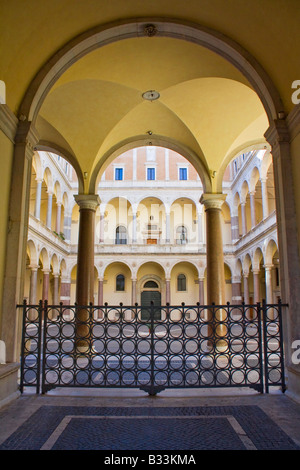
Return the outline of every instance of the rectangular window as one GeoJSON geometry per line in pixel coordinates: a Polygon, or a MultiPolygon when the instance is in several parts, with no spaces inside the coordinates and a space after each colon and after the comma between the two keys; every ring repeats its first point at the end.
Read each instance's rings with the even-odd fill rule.
{"type": "Polygon", "coordinates": [[[123,168],[115,168],[115,179],[116,181],[120,181],[123,180],[123,168]]]}
{"type": "Polygon", "coordinates": [[[187,180],[187,168],[179,168],[179,180],[187,180]]]}
{"type": "Polygon", "coordinates": [[[155,180],[155,168],[147,168],[147,180],[155,180]]]}

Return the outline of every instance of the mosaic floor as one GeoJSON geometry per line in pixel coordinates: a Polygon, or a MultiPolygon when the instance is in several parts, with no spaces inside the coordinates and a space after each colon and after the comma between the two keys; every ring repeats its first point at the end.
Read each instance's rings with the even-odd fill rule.
{"type": "Polygon", "coordinates": [[[17,430],[0,445],[0,450],[136,450],[166,451],[221,450],[300,450],[291,438],[257,406],[209,406],[141,408],[136,407],[57,406],[47,405],[42,406],[23,423],[17,430]]]}

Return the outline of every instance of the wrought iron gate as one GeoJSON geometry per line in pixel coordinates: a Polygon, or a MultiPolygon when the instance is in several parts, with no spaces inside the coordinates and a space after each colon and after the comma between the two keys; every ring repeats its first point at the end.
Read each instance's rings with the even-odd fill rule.
{"type": "Polygon", "coordinates": [[[45,302],[34,306],[25,303],[17,308],[23,308],[23,326],[20,388],[22,393],[25,387],[36,387],[36,393],[45,393],[55,387],[74,387],[139,388],[152,395],[169,388],[251,387],[260,392],[268,392],[270,386],[280,387],[285,391],[282,330],[282,304],[231,305],[191,306],[137,306],[85,306],[49,305],[45,302]]]}

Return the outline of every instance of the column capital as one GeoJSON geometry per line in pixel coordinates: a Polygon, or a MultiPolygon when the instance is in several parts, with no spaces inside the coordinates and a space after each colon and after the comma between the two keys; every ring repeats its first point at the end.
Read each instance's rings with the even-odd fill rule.
{"type": "Polygon", "coordinates": [[[35,264],[31,264],[27,266],[29,267],[27,268],[29,268],[33,271],[37,271],[39,269],[39,265],[35,264]]]}
{"type": "Polygon", "coordinates": [[[79,205],[80,209],[87,209],[95,211],[100,204],[100,199],[98,195],[94,195],[88,194],[89,195],[80,194],[74,196],[76,203],[79,205]]]}
{"type": "Polygon", "coordinates": [[[269,271],[273,269],[274,267],[274,265],[272,264],[265,264],[264,266],[265,270],[269,271]]]}
{"type": "Polygon", "coordinates": [[[203,193],[200,199],[200,203],[204,205],[205,206],[205,210],[214,209],[221,209],[222,206],[226,198],[226,194],[220,193],[203,193]]]}

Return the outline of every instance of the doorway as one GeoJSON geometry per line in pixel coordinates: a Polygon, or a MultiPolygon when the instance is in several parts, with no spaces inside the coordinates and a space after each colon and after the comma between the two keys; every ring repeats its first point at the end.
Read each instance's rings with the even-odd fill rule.
{"type": "MultiPolygon", "coordinates": [[[[148,307],[153,305],[154,309],[154,320],[161,320],[161,293],[159,289],[159,286],[156,281],[150,280],[144,283],[143,289],[144,289],[141,293],[141,306],[148,307]]],[[[143,309],[142,307],[141,314],[141,320],[147,320],[149,315],[149,309],[143,309]]]]}

